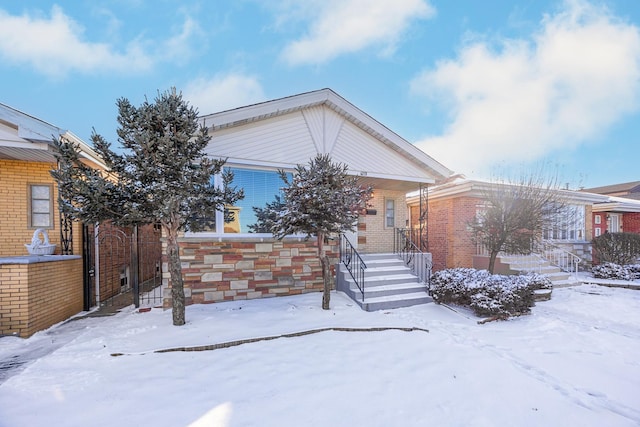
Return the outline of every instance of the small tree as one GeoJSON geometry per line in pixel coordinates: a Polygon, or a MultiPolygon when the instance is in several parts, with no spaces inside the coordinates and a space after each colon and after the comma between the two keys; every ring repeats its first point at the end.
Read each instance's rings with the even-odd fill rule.
{"type": "Polygon", "coordinates": [[[478,212],[474,219],[468,222],[473,242],[477,245],[483,245],[489,253],[489,260],[488,271],[493,274],[497,255],[501,252],[517,254],[531,254],[536,242],[541,239],[544,229],[553,224],[557,227],[566,228],[571,220],[572,216],[557,180],[554,176],[548,180],[541,172],[522,177],[517,183],[501,181],[492,183],[482,196],[484,204],[478,212]]]}
{"type": "Polygon", "coordinates": [[[111,150],[110,143],[94,132],[92,138],[97,153],[103,158],[108,169],[104,171],[89,168],[80,161],[78,146],[62,140],[55,141],[58,148],[58,169],[51,172],[59,187],[59,202],[61,210],[75,219],[91,223],[110,220],[117,225],[127,226],[159,222],[167,239],[166,253],[169,263],[172,291],[173,325],[185,324],[185,297],[179,252],[178,233],[185,230],[200,231],[215,224],[215,211],[242,198],[243,194],[230,186],[233,176],[229,173],[223,174],[223,187],[213,186],[213,177],[220,172],[225,161],[207,158],[203,151],[210,139],[206,127],[198,125],[198,112],[183,99],[181,94],[173,89],[164,93],[160,93],[153,103],[146,101],[137,109],[124,97],[117,101],[119,113],[118,120],[120,126],[117,133],[124,152],[120,154],[111,150]]]}
{"type": "Polygon", "coordinates": [[[275,221],[270,225],[271,231],[277,239],[281,239],[290,234],[303,233],[309,237],[313,236],[317,237],[318,255],[321,263],[324,287],[323,292],[322,308],[328,311],[330,303],[330,291],[331,285],[329,269],[329,261],[324,248],[325,239],[332,233],[341,233],[353,229],[358,217],[358,211],[363,208],[371,197],[372,188],[359,185],[357,177],[348,175],[348,166],[338,163],[332,163],[330,156],[325,154],[319,154],[310,161],[308,166],[297,165],[290,182],[286,172],[280,170],[279,174],[285,185],[283,189],[284,205],[272,204],[269,213],[265,212],[264,218],[275,217],[275,221]]]}

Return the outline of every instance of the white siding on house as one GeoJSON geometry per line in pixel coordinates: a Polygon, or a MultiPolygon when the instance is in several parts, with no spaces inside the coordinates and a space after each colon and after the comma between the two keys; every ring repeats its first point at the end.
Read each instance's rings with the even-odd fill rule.
{"type": "Polygon", "coordinates": [[[303,116],[299,111],[286,115],[246,124],[242,126],[228,128],[214,131],[210,142],[206,150],[206,154],[216,157],[228,157],[233,162],[244,160],[256,161],[266,165],[273,163],[278,164],[283,163],[293,165],[301,163],[307,163],[310,158],[314,157],[317,151],[303,116]]]}
{"type": "Polygon", "coordinates": [[[408,162],[405,156],[347,120],[344,116],[325,106],[312,106],[283,115],[216,130],[212,132],[212,139],[205,152],[210,156],[228,158],[231,164],[260,164],[265,166],[272,165],[276,167],[294,167],[298,164],[305,164],[318,153],[329,153],[333,161],[347,164],[352,172],[365,172],[370,175],[394,176],[398,179],[407,178],[411,181],[431,180],[431,175],[416,163],[408,162]]]}
{"type": "Polygon", "coordinates": [[[345,121],[343,117],[333,111],[321,106],[304,109],[303,113],[311,134],[315,142],[319,153],[331,153],[335,143],[345,121]]]}
{"type": "Polygon", "coordinates": [[[339,135],[336,143],[331,153],[333,160],[348,163],[351,170],[406,177],[429,177],[426,172],[417,165],[407,162],[406,158],[383,143],[363,131],[351,123],[345,123],[339,135]]]}

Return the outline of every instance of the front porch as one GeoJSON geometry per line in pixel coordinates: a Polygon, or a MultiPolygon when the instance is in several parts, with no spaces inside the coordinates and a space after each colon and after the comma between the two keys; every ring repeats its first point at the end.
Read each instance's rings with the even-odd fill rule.
{"type": "Polygon", "coordinates": [[[411,240],[408,231],[404,229],[395,229],[394,250],[390,253],[376,253],[360,254],[345,235],[340,236],[340,257],[336,269],[336,289],[345,293],[359,305],[364,311],[373,311],[405,307],[432,302],[429,292],[428,286],[432,263],[430,254],[421,252],[411,240]]]}

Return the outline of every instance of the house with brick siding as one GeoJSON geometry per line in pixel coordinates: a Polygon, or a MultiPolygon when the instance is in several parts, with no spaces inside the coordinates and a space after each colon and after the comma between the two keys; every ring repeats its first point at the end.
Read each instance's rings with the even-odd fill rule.
{"type": "Polygon", "coordinates": [[[54,138],[64,138],[81,146],[83,161],[94,167],[104,167],[95,152],[80,139],[71,133],[6,105],[0,103],[0,334],[17,334],[24,337],[68,318],[83,310],[83,266],[81,252],[81,226],[76,223],[62,223],[58,208],[57,187],[49,172],[56,167],[54,138]],[[57,246],[51,256],[31,256],[25,246],[36,237],[44,244],[43,232],[34,237],[35,230],[45,230],[50,243],[57,246]]]}
{"type": "MultiPolygon", "coordinates": [[[[360,253],[392,252],[395,230],[408,225],[409,213],[406,202],[406,194],[431,185],[451,175],[451,171],[330,89],[323,89],[202,116],[201,123],[208,127],[212,138],[206,150],[207,156],[226,159],[225,167],[234,173],[234,185],[244,190],[245,198],[230,208],[236,213],[234,224],[225,224],[222,210],[216,214],[216,226],[205,232],[185,233],[180,237],[182,267],[187,303],[206,303],[231,300],[260,298],[320,291],[323,285],[315,240],[305,240],[304,236],[290,236],[279,241],[266,233],[254,233],[251,226],[256,223],[255,207],[263,207],[278,195],[283,184],[278,175],[277,170],[293,171],[297,164],[306,164],[318,154],[329,154],[334,162],[346,164],[351,175],[358,176],[362,185],[371,185],[374,190],[369,208],[362,211],[357,223],[357,229],[347,237],[360,253]]],[[[169,286],[169,275],[165,264],[163,271],[164,285],[169,286]]],[[[170,306],[170,290],[166,288],[164,306],[170,306]]]]}
{"type": "Polygon", "coordinates": [[[634,182],[623,183],[585,189],[582,191],[610,196],[608,201],[594,205],[592,221],[593,225],[594,237],[607,232],[625,232],[640,233],[640,210],[637,205],[640,204],[640,181],[632,181],[634,182]]]}
{"type": "MultiPolygon", "coordinates": [[[[449,182],[431,187],[428,194],[428,251],[432,254],[434,270],[462,267],[477,268],[486,268],[486,253],[474,244],[467,226],[484,206],[486,194],[494,189],[497,184],[457,176],[449,182]]],[[[640,210],[640,202],[633,200],[582,191],[558,190],[568,205],[567,214],[571,218],[558,218],[557,225],[552,225],[544,231],[543,239],[561,250],[569,252],[579,257],[583,267],[591,264],[591,239],[605,230],[604,226],[611,223],[610,215],[629,215],[624,230],[640,232],[634,219],[640,210]],[[596,222],[597,216],[602,216],[601,220],[596,222]]],[[[410,210],[419,203],[419,196],[409,196],[407,201],[410,210]]],[[[416,215],[411,214],[411,228],[416,226],[416,215]]]]}

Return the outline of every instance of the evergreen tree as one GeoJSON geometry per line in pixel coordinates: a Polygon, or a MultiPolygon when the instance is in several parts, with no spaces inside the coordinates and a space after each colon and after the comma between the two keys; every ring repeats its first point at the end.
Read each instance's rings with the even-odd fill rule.
{"type": "Polygon", "coordinates": [[[345,164],[332,163],[330,156],[326,154],[319,154],[306,165],[297,165],[290,182],[286,172],[280,170],[279,175],[286,185],[283,189],[284,199],[284,208],[272,207],[265,216],[274,216],[275,220],[271,226],[271,231],[275,237],[281,239],[290,234],[303,233],[308,237],[314,236],[317,238],[318,252],[322,268],[324,287],[322,308],[328,311],[330,302],[330,285],[329,260],[324,248],[325,240],[330,234],[353,230],[358,217],[358,211],[363,208],[371,197],[372,191],[370,187],[362,187],[358,182],[358,178],[347,174],[348,168],[345,164]]]}
{"type": "Polygon", "coordinates": [[[253,233],[270,233],[280,212],[285,208],[285,204],[280,196],[276,194],[274,201],[266,204],[264,208],[260,207],[251,207],[256,215],[256,223],[248,226],[249,231],[253,233]]]}
{"type": "Polygon", "coordinates": [[[225,161],[207,158],[203,151],[210,139],[206,127],[198,125],[198,114],[174,88],[161,94],[151,103],[146,100],[137,108],[124,98],[118,100],[118,140],[123,149],[122,154],[113,151],[109,142],[94,132],[91,138],[96,151],[107,164],[107,171],[92,169],[81,163],[78,147],[64,140],[55,141],[58,148],[58,169],[51,172],[59,187],[59,200],[61,211],[75,219],[91,223],[108,220],[123,226],[159,223],[167,240],[166,253],[169,263],[172,291],[173,325],[185,324],[185,297],[179,252],[178,237],[179,231],[199,231],[215,225],[215,211],[234,203],[244,195],[230,185],[233,177],[230,173],[223,174],[223,184],[220,188],[213,184],[213,177],[220,173],[225,161]]]}

